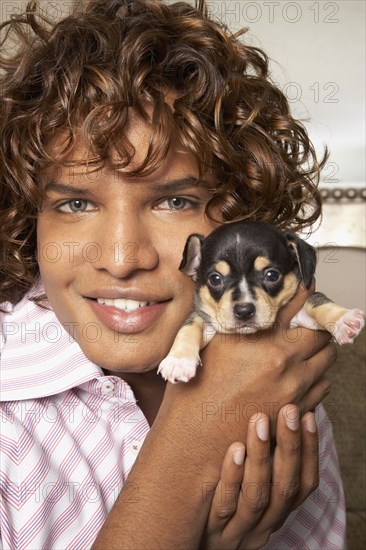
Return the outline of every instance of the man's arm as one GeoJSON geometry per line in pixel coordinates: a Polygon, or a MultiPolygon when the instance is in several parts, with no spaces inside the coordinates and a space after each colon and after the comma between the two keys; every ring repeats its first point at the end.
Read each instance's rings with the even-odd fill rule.
{"type": "MultiPolygon", "coordinates": [[[[250,342],[236,343],[236,336],[216,336],[203,353],[203,366],[194,380],[187,384],[168,385],[160,410],[124,487],[93,547],[97,549],[117,548],[121,550],[154,549],[161,550],[173,548],[185,550],[198,548],[211,506],[210,488],[218,482],[223,458],[228,447],[233,441],[244,440],[249,417],[255,412],[254,407],[275,416],[281,406],[287,403],[296,403],[303,413],[321,401],[328,385],[322,377],[334,360],[328,334],[296,329],[285,332],[278,326],[272,333],[257,334],[250,342]]],[[[306,291],[300,291],[281,319],[287,323],[292,315],[291,307],[299,309],[306,298],[306,291]]]]}

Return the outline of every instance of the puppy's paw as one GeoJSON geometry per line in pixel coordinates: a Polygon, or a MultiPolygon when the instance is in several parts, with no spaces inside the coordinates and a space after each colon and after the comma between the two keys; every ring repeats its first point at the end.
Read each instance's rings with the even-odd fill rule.
{"type": "Polygon", "coordinates": [[[187,382],[195,376],[197,367],[200,363],[200,357],[188,358],[182,358],[176,357],[172,355],[168,355],[160,364],[158,369],[158,373],[161,374],[164,379],[172,383],[181,382],[187,382]]]}
{"type": "Polygon", "coordinates": [[[365,322],[364,318],[364,314],[361,310],[353,309],[344,314],[335,324],[333,335],[337,343],[341,345],[349,343],[353,343],[354,338],[359,334],[364,326],[365,322]]]}

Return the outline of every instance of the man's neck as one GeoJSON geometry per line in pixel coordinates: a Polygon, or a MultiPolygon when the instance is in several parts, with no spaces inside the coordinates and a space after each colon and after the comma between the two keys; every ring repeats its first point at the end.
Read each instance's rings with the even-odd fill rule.
{"type": "Polygon", "coordinates": [[[166,386],[166,383],[161,376],[157,375],[157,371],[155,370],[143,373],[119,373],[107,371],[105,369],[105,374],[110,375],[118,376],[128,383],[133,391],[138,404],[151,427],[159,410],[164,394],[166,386]]]}

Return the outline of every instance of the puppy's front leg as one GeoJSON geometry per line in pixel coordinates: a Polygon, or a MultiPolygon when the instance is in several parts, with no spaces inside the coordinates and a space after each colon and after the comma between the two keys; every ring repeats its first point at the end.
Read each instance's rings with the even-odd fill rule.
{"type": "Polygon", "coordinates": [[[333,336],[336,342],[341,345],[353,342],[354,338],[359,334],[364,326],[364,313],[358,309],[347,309],[333,302],[321,292],[316,292],[309,297],[304,306],[291,322],[291,326],[303,326],[307,328],[328,330],[333,336]]]}
{"type": "Polygon", "coordinates": [[[171,349],[168,355],[159,365],[158,371],[164,378],[172,383],[180,381],[187,382],[196,375],[197,366],[201,363],[199,353],[203,343],[203,336],[204,320],[198,314],[193,312],[178,332],[171,349]]]}

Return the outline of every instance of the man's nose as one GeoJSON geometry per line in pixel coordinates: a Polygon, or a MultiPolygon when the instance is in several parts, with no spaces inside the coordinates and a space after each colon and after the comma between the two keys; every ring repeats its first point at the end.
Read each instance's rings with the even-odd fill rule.
{"type": "Polygon", "coordinates": [[[158,265],[159,259],[157,248],[153,242],[153,238],[150,233],[148,223],[140,216],[131,211],[124,210],[104,221],[97,230],[96,241],[99,245],[99,255],[94,264],[95,269],[100,270],[104,270],[113,276],[119,278],[124,278],[130,276],[135,270],[152,270],[158,265]]]}

